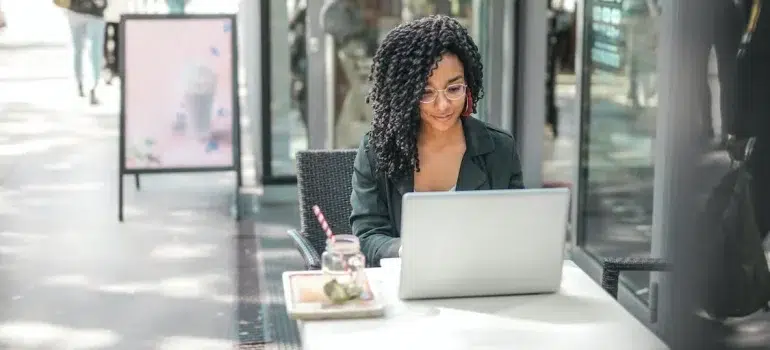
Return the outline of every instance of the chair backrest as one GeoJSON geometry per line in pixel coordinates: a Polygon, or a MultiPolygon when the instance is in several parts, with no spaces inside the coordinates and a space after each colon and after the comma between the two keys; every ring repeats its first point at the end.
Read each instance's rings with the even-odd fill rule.
{"type": "Polygon", "coordinates": [[[356,150],[309,150],[297,152],[297,168],[299,200],[302,232],[320,255],[324,250],[326,245],[326,237],[312,210],[312,205],[318,205],[335,235],[351,234],[349,219],[351,212],[350,197],[352,190],[352,178],[354,161],[356,154],[356,150]]]}

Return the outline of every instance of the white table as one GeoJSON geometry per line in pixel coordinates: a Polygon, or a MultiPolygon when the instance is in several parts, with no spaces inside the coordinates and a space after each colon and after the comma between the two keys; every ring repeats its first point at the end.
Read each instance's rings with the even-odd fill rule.
{"type": "Polygon", "coordinates": [[[400,260],[382,261],[383,268],[368,269],[368,276],[388,305],[385,317],[377,319],[300,322],[303,350],[390,350],[394,349],[489,350],[493,349],[540,350],[561,349],[624,350],[663,350],[668,348],[659,338],[628,312],[586,274],[571,261],[565,261],[561,290],[556,294],[415,301],[401,301],[397,296],[400,260]]]}

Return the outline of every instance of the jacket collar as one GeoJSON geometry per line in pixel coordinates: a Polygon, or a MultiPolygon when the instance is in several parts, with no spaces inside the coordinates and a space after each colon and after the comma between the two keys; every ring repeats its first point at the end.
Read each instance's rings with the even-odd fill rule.
{"type": "MultiPolygon", "coordinates": [[[[493,152],[495,147],[494,142],[485,124],[481,121],[473,117],[463,117],[462,122],[466,144],[466,150],[462,160],[456,186],[456,191],[476,190],[484,187],[487,183],[488,179],[488,175],[483,163],[478,159],[484,155],[493,152]]],[[[412,174],[399,181],[396,187],[402,196],[407,193],[414,191],[414,179],[412,174]]]]}

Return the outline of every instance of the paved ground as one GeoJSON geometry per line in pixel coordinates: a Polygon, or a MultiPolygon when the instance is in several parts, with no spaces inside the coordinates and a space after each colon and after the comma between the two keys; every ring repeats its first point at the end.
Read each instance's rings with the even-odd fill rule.
{"type": "MultiPolygon", "coordinates": [[[[0,286],[0,349],[232,349],[242,331],[249,330],[258,336],[259,318],[239,319],[238,310],[259,308],[255,237],[239,236],[239,228],[231,216],[234,182],[233,174],[142,176],[142,191],[126,188],[126,223],[117,223],[117,92],[113,87],[101,90],[104,106],[93,108],[76,96],[68,50],[62,16],[45,0],[6,0],[10,29],[0,35],[0,286]]],[[[253,217],[267,230],[282,231],[296,218],[296,205],[262,209],[253,217]],[[270,224],[284,221],[285,227],[270,224]]],[[[248,154],[244,165],[250,166],[248,154]]]]}
{"type": "MultiPolygon", "coordinates": [[[[142,192],[127,191],[127,223],[117,223],[116,114],[106,112],[114,103],[92,111],[80,101],[58,106],[52,100],[75,94],[70,79],[51,76],[19,82],[0,77],[0,91],[24,92],[31,100],[4,101],[0,106],[0,253],[0,277],[3,287],[0,293],[0,343],[14,349],[64,348],[165,349],[190,348],[231,349],[235,333],[234,327],[236,294],[233,270],[235,225],[229,213],[232,196],[232,179],[222,175],[144,177],[142,192]]],[[[28,63],[59,55],[63,48],[47,48],[18,53],[3,52],[3,66],[21,70],[28,63]]]]}

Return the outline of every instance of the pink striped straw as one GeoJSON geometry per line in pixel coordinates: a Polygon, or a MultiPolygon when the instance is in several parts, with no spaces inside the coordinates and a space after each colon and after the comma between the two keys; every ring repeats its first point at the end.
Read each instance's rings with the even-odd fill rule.
{"type": "Polygon", "coordinates": [[[328,240],[329,240],[334,243],[334,235],[321,210],[318,205],[313,205],[312,209],[318,221],[322,228],[325,232],[328,240]]]}
{"type": "MultiPolygon", "coordinates": [[[[333,243],[335,242],[334,235],[319,206],[315,204],[312,209],[318,221],[322,228],[325,232],[328,240],[333,243]]],[[[344,268],[348,273],[352,273],[352,271],[348,265],[346,261],[343,260],[343,264],[344,268]]]]}

